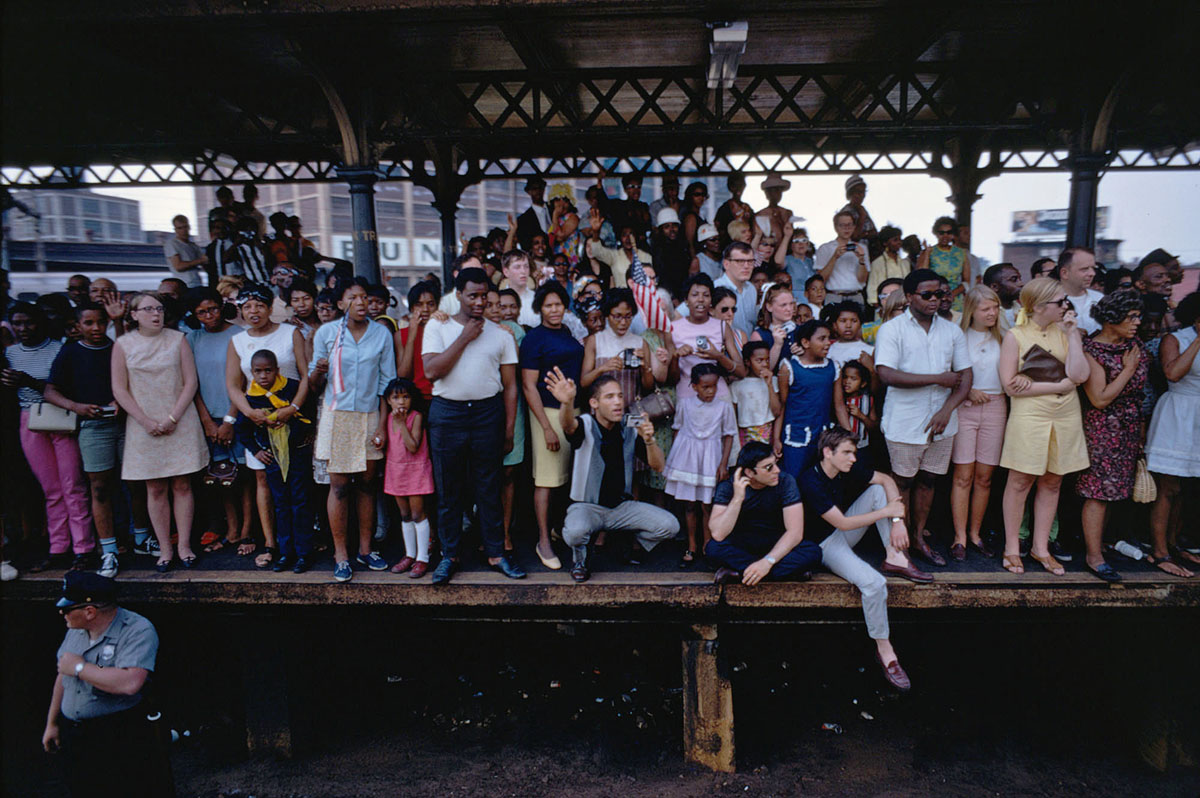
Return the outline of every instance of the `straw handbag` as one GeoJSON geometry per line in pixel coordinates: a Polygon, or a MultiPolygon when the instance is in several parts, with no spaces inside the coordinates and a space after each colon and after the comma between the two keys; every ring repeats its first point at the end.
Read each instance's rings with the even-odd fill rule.
{"type": "Polygon", "coordinates": [[[1132,494],[1133,501],[1139,503],[1153,503],[1157,497],[1157,491],[1155,482],[1148,470],[1145,458],[1139,458],[1136,464],[1135,476],[1132,494]]]}

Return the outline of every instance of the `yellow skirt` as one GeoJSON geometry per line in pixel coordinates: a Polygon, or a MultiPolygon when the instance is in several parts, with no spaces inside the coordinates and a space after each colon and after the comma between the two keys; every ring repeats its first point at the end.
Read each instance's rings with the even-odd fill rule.
{"type": "Polygon", "coordinates": [[[559,441],[559,449],[555,453],[546,448],[544,429],[531,410],[529,416],[529,433],[531,442],[533,479],[535,487],[556,488],[565,485],[569,478],[572,460],[572,448],[565,435],[561,426],[559,409],[546,408],[544,412],[559,441]]]}
{"type": "Polygon", "coordinates": [[[1072,390],[1066,394],[1012,399],[1000,462],[1001,467],[1033,475],[1049,473],[1060,475],[1085,470],[1090,464],[1082,423],[1080,404],[1076,391],[1072,390]]]}
{"type": "Polygon", "coordinates": [[[373,439],[379,420],[378,410],[369,413],[337,410],[331,411],[326,408],[320,417],[313,455],[318,459],[328,461],[327,469],[329,473],[352,474],[365,472],[367,460],[383,460],[384,452],[374,446],[373,439]]]}

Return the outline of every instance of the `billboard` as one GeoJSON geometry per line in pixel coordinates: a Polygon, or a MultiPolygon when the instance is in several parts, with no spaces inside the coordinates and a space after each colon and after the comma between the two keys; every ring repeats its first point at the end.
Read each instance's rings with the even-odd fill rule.
{"type": "MultiPolygon", "coordinates": [[[[1019,211],[1013,212],[1011,231],[1017,239],[1065,239],[1069,213],[1068,209],[1044,209],[1042,210],[1019,211]]],[[[1096,218],[1096,236],[1106,235],[1109,224],[1109,207],[1097,207],[1096,218]]]]}
{"type": "MultiPolygon", "coordinates": [[[[384,267],[407,267],[440,268],[442,264],[442,246],[440,238],[419,238],[389,237],[383,236],[378,239],[380,254],[380,264],[384,267]]],[[[332,256],[353,261],[354,238],[349,235],[332,235],[332,256]]]]}

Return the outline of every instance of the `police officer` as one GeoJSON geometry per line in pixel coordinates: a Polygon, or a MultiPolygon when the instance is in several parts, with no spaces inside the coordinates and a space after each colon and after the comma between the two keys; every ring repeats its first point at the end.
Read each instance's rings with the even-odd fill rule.
{"type": "Polygon", "coordinates": [[[72,796],[160,796],[173,794],[165,745],[143,699],[149,676],[154,670],[158,644],[157,632],[146,618],[116,605],[117,582],[91,572],[69,571],[64,579],[62,598],[56,603],[68,629],[57,654],[57,673],[43,738],[45,751],[64,753],[69,789],[72,796]]]}

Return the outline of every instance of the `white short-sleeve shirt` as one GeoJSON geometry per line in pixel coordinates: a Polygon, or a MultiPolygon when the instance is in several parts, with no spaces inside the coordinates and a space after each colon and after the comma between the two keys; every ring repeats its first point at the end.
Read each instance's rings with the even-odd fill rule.
{"type": "MultiPolygon", "coordinates": [[[[912,374],[939,374],[948,371],[961,371],[972,367],[964,333],[958,326],[938,316],[934,316],[927,334],[909,310],[882,325],[877,332],[874,356],[876,367],[884,366],[912,374]]],[[[939,385],[929,385],[916,388],[903,388],[888,386],[881,425],[886,439],[900,443],[923,444],[930,442],[925,426],[943,405],[952,390],[939,385]]],[[[957,413],[953,412],[944,432],[933,438],[937,440],[951,437],[957,433],[957,413]]]]}
{"type": "MultiPolygon", "coordinates": [[[[493,322],[485,320],[483,331],[476,339],[468,343],[455,365],[446,376],[433,381],[433,396],[458,401],[472,401],[490,398],[501,392],[503,385],[500,373],[500,365],[515,365],[518,361],[516,345],[513,337],[509,332],[493,322]]],[[[422,345],[422,356],[444,352],[463,332],[464,326],[452,318],[444,322],[430,320],[426,325],[422,345]]]]}
{"type": "MultiPolygon", "coordinates": [[[[860,264],[857,255],[848,250],[839,257],[835,262],[829,277],[826,281],[826,290],[832,292],[852,292],[861,290],[866,284],[858,281],[857,272],[860,264]]],[[[821,244],[814,257],[814,269],[819,270],[823,268],[836,251],[838,244],[837,239],[821,244]]],[[[865,262],[866,258],[865,248],[863,249],[865,262]]],[[[861,250],[862,244],[856,244],[861,250]]]]}

